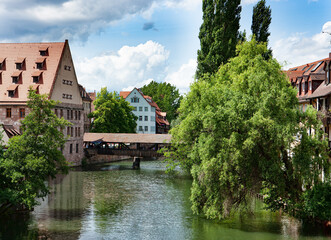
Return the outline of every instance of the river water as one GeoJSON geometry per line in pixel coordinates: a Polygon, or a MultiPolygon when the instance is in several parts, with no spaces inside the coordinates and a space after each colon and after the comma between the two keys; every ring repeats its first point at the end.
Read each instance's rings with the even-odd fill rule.
{"type": "Polygon", "coordinates": [[[27,217],[18,216],[7,219],[0,219],[0,239],[49,239],[116,239],[120,240],[125,239],[133,240],[138,239],[177,240],[188,239],[199,240],[220,239],[267,240],[286,239],[315,240],[329,239],[323,231],[310,226],[302,226],[295,220],[263,210],[261,202],[257,201],[255,214],[251,216],[237,217],[221,222],[207,219],[192,214],[189,200],[191,180],[186,174],[169,175],[165,173],[165,164],[160,161],[142,161],[140,170],[132,170],[132,161],[97,166],[85,171],[78,170],[72,171],[67,176],[59,176],[54,182],[50,183],[52,190],[51,194],[27,217]]]}

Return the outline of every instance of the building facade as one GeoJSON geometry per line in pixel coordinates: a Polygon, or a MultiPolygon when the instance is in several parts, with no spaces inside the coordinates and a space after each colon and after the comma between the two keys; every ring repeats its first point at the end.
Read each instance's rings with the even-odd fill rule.
{"type": "Polygon", "coordinates": [[[329,57],[289,69],[286,73],[293,87],[297,88],[298,92],[297,95],[300,105],[300,107],[304,112],[308,106],[308,105],[312,105],[315,109],[322,112],[324,116],[322,120],[324,128],[324,130],[328,137],[329,141],[329,146],[331,149],[331,116],[330,112],[331,92],[331,81],[330,77],[331,71],[331,53],[329,53],[329,57]]]}
{"type": "Polygon", "coordinates": [[[153,101],[151,97],[144,95],[139,89],[135,88],[131,92],[127,91],[120,92],[120,96],[130,103],[130,105],[134,107],[133,113],[137,116],[137,127],[136,132],[139,133],[151,134],[164,133],[168,133],[169,128],[169,124],[166,118],[166,113],[161,111],[157,104],[153,101]]]}
{"type": "Polygon", "coordinates": [[[15,129],[18,133],[20,130],[20,121],[30,112],[26,105],[28,94],[30,87],[35,90],[40,94],[48,94],[50,99],[60,102],[54,110],[55,114],[59,117],[63,117],[73,124],[63,131],[68,139],[62,151],[66,159],[73,165],[79,165],[83,156],[84,110],[83,101],[81,96],[68,41],[63,42],[51,43],[0,43],[0,123],[7,129],[15,129]]]}

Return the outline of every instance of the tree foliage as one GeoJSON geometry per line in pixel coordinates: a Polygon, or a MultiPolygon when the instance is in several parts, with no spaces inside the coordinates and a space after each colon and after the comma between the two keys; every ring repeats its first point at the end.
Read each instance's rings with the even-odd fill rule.
{"type": "Polygon", "coordinates": [[[205,73],[210,73],[212,74],[216,72],[221,64],[226,63],[229,59],[235,55],[235,49],[238,42],[239,34],[241,6],[240,5],[241,0],[203,0],[203,22],[200,28],[199,36],[201,49],[198,52],[198,63],[196,76],[199,80],[205,73]]]}
{"type": "Polygon", "coordinates": [[[108,92],[107,88],[103,88],[97,94],[96,100],[94,102],[95,107],[95,111],[90,114],[89,117],[94,118],[91,128],[91,132],[110,133],[135,133],[136,129],[136,123],[137,117],[132,113],[133,108],[126,100],[122,98],[115,92],[108,92]]]}
{"type": "Polygon", "coordinates": [[[36,94],[34,91],[30,91],[27,105],[31,112],[21,122],[22,135],[14,137],[9,140],[7,151],[4,152],[3,156],[0,160],[0,206],[23,206],[30,209],[37,204],[36,198],[44,197],[48,194],[49,189],[45,182],[49,177],[54,178],[57,173],[61,170],[66,173],[68,165],[61,151],[66,141],[62,132],[59,130],[71,124],[63,118],[59,119],[52,110],[58,102],[52,100],[48,100],[48,96],[36,94]]]}
{"type": "Polygon", "coordinates": [[[266,6],[265,0],[260,0],[253,8],[252,24],[251,29],[253,34],[258,42],[268,42],[268,37],[270,36],[269,27],[269,26],[271,22],[271,11],[270,6],[266,6]]]}
{"type": "Polygon", "coordinates": [[[171,84],[163,82],[164,83],[159,83],[157,82],[153,81],[139,89],[146,95],[152,97],[153,101],[155,101],[162,111],[167,112],[167,120],[171,123],[178,115],[177,110],[179,107],[182,97],[179,93],[179,91],[176,87],[171,85],[171,84]]]}
{"type": "Polygon", "coordinates": [[[310,108],[305,112],[299,111],[295,88],[291,88],[288,80],[275,59],[266,60],[263,55],[267,50],[266,44],[258,44],[255,39],[238,45],[237,50],[238,56],[229,60],[227,64],[223,65],[215,75],[208,75],[191,85],[190,92],[183,100],[179,109],[180,124],[171,130],[173,150],[167,153],[170,163],[177,164],[190,172],[193,178],[191,193],[192,207],[195,213],[202,213],[211,218],[222,218],[230,214],[232,210],[240,206],[247,206],[250,197],[262,191],[267,196],[266,201],[269,208],[274,209],[282,208],[287,212],[294,214],[296,210],[301,208],[303,203],[302,196],[304,189],[310,189],[312,185],[320,182],[320,176],[322,169],[327,169],[327,144],[323,137],[323,132],[320,128],[321,124],[314,109],[310,108]],[[308,129],[316,129],[313,135],[308,134],[308,129]]]}

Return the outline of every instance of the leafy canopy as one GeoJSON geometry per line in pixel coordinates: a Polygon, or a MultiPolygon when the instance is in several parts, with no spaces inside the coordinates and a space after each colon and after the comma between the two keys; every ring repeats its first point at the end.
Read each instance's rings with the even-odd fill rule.
{"type": "Polygon", "coordinates": [[[180,124],[171,130],[173,151],[167,153],[170,163],[177,164],[190,172],[193,178],[191,193],[192,207],[195,213],[202,213],[211,218],[222,218],[229,215],[236,208],[240,206],[248,206],[249,198],[262,190],[267,197],[266,203],[272,209],[282,208],[286,211],[291,213],[302,206],[302,197],[303,189],[308,189],[315,183],[319,182],[322,169],[327,169],[327,144],[320,129],[321,123],[315,110],[310,108],[305,112],[299,111],[295,88],[291,88],[288,80],[275,59],[266,60],[263,55],[267,50],[266,44],[260,44],[254,39],[237,46],[237,57],[230,59],[228,63],[221,66],[218,72],[214,75],[206,75],[191,85],[190,91],[181,103],[179,110],[180,124]],[[314,135],[307,135],[310,128],[315,130],[314,135]]]}
{"type": "Polygon", "coordinates": [[[132,113],[133,108],[126,100],[121,97],[115,92],[108,92],[107,88],[103,88],[97,94],[96,100],[94,102],[95,107],[95,111],[90,114],[89,117],[94,118],[91,128],[91,132],[108,133],[134,133],[136,130],[136,123],[137,117],[132,113]]]}
{"type": "Polygon", "coordinates": [[[22,135],[14,137],[9,140],[7,151],[4,152],[3,156],[0,160],[0,206],[9,205],[20,206],[24,206],[30,209],[37,204],[36,198],[45,197],[50,190],[44,182],[50,177],[54,178],[59,171],[66,172],[68,165],[61,151],[66,141],[63,134],[60,130],[71,124],[63,118],[59,119],[52,110],[58,102],[48,99],[48,95],[39,95],[30,89],[28,97],[29,99],[27,105],[31,112],[21,122],[22,135]]]}
{"type": "Polygon", "coordinates": [[[177,110],[179,107],[182,97],[179,93],[179,91],[176,87],[171,85],[171,84],[163,82],[164,83],[159,83],[157,82],[153,81],[139,89],[146,95],[152,97],[153,101],[155,101],[162,111],[167,112],[167,120],[171,123],[178,115],[177,110]]]}
{"type": "Polygon", "coordinates": [[[270,6],[266,6],[265,0],[261,0],[254,6],[253,10],[252,23],[251,30],[255,37],[258,42],[268,42],[268,37],[270,36],[269,27],[269,26],[271,22],[271,11],[270,6]]]}

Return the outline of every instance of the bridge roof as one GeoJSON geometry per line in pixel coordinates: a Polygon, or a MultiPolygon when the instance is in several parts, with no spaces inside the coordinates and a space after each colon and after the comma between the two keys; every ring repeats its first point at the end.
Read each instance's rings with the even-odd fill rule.
{"type": "Polygon", "coordinates": [[[116,133],[84,133],[84,142],[91,142],[100,141],[112,143],[155,143],[153,144],[160,143],[170,143],[171,138],[171,134],[136,134],[116,133]]]}

